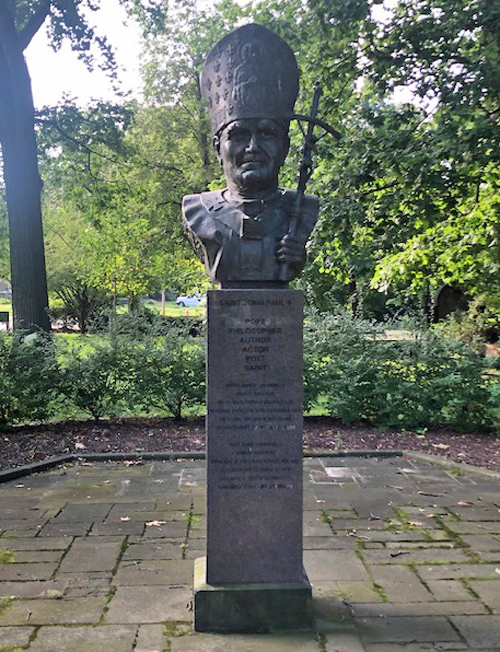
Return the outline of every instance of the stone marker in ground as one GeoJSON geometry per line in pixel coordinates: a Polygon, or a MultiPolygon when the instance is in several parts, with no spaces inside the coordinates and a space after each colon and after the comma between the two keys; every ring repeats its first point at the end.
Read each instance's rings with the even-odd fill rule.
{"type": "MultiPolygon", "coordinates": [[[[302,565],[302,293],[288,289],[288,282],[299,275],[305,263],[305,245],[317,219],[318,199],[305,193],[314,141],[311,127],[308,131],[297,192],[278,188],[278,173],[288,151],[288,125],[298,91],[298,67],[292,51],[286,43],[262,26],[246,25],[225,36],[208,54],[201,77],[201,90],[208,104],[216,152],[225,172],[227,189],[184,197],[183,218],[190,240],[213,280],[221,289],[208,292],[208,371],[207,464],[208,474],[207,557],[198,559],[195,565],[194,619],[196,631],[238,632],[310,627],[311,587],[302,565]]],[[[316,91],[311,114],[315,116],[319,95],[316,91]]]]}

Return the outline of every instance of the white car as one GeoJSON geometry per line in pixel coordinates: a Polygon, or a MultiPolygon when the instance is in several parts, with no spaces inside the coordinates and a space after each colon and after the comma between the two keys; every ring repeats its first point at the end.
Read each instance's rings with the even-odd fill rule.
{"type": "Polygon", "coordinates": [[[196,307],[206,303],[206,296],[200,297],[196,295],[181,295],[176,298],[176,305],[183,307],[196,307]]]}

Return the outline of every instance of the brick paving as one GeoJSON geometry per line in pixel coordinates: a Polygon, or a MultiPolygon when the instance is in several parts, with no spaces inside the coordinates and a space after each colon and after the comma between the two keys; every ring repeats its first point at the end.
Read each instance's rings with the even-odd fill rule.
{"type": "Polygon", "coordinates": [[[221,636],[193,633],[191,608],[193,561],[205,552],[205,481],[202,461],[186,459],[168,462],[79,464],[0,484],[0,638],[0,652],[368,652],[500,652],[500,481],[455,472],[400,457],[307,458],[304,471],[304,561],[314,590],[315,630],[308,632],[261,635],[221,636]]]}

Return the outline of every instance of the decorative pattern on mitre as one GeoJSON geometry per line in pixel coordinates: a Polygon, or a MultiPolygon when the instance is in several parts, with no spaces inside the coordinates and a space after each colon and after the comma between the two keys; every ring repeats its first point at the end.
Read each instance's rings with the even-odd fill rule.
{"type": "Polygon", "coordinates": [[[212,130],[214,134],[233,120],[247,118],[266,118],[279,120],[292,113],[299,86],[299,70],[293,52],[286,42],[265,27],[257,24],[250,24],[241,27],[227,35],[216,44],[207,56],[200,78],[202,94],[208,105],[212,130]]]}

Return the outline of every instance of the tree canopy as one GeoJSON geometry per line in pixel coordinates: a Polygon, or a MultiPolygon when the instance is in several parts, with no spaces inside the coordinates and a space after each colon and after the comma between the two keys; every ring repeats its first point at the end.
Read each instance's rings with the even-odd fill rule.
{"type": "MultiPolygon", "coordinates": [[[[90,69],[95,64],[97,52],[100,66],[109,73],[111,78],[116,77],[116,66],[113,53],[106,39],[91,26],[88,15],[99,7],[99,0],[0,0],[0,140],[9,224],[10,262],[13,292],[14,326],[21,329],[49,329],[48,304],[40,197],[42,183],[39,175],[34,122],[35,116],[30,79],[24,55],[24,51],[40,28],[46,23],[52,46],[57,50],[66,39],[90,69]]],[[[140,12],[154,22],[160,20],[162,13],[162,2],[148,1],[144,5],[137,0],[121,0],[130,11],[140,12]]]]}
{"type": "MultiPolygon", "coordinates": [[[[309,191],[319,195],[323,212],[309,249],[307,267],[300,283],[311,302],[326,310],[338,301],[372,317],[423,305],[444,282],[460,286],[467,294],[489,300],[500,295],[500,131],[500,8],[487,0],[270,0],[257,1],[243,6],[228,0],[200,9],[193,0],[144,2],[123,0],[123,4],[142,22],[145,49],[143,59],[144,101],[134,104],[89,106],[84,112],[68,104],[45,111],[38,118],[50,288],[68,264],[64,241],[72,248],[71,274],[89,285],[130,296],[169,285],[186,290],[201,287],[204,276],[184,240],[179,216],[182,195],[220,186],[223,177],[212,153],[210,130],[197,79],[206,53],[219,38],[238,24],[254,20],[280,34],[295,50],[302,73],[297,112],[307,113],[314,85],[319,82],[323,90],[319,114],[342,134],[341,143],[325,138],[318,143],[309,191]]],[[[114,60],[106,42],[88,27],[83,9],[92,10],[98,2],[0,2],[13,18],[19,43],[24,40],[43,4],[55,48],[67,37],[90,66],[93,46],[101,50],[103,65],[113,74],[114,60]]],[[[282,173],[282,185],[294,187],[302,143],[301,131],[292,123],[292,148],[282,173]]]]}

